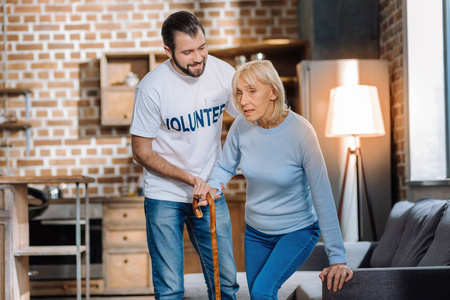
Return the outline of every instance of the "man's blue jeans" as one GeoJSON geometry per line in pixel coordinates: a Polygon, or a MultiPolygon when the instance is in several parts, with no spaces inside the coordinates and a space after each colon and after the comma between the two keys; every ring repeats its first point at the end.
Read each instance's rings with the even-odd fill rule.
{"type": "Polygon", "coordinates": [[[312,225],[306,228],[289,233],[280,235],[270,235],[262,233],[247,225],[245,233],[245,260],[247,280],[250,294],[252,300],[277,299],[277,293],[281,286],[304,262],[311,254],[319,238],[320,232],[318,221],[312,225]]]}
{"type": "MultiPolygon", "coordinates": [[[[208,290],[209,299],[215,299],[214,278],[211,239],[209,206],[201,207],[203,214],[203,218],[196,218],[191,204],[145,198],[145,210],[147,226],[147,240],[152,263],[153,282],[156,300],[161,299],[167,300],[182,299],[184,292],[184,268],[183,237],[184,225],[186,224],[190,239],[199,256],[208,290]]],[[[218,246],[221,295],[221,299],[236,299],[235,294],[239,287],[237,282],[236,267],[233,256],[232,235],[230,216],[224,197],[223,196],[215,201],[217,242],[218,246]]]]}

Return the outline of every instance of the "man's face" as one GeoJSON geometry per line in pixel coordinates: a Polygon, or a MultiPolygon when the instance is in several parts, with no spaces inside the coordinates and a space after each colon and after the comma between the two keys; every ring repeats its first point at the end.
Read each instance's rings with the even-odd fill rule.
{"type": "Polygon", "coordinates": [[[164,46],[167,55],[172,58],[171,62],[177,72],[183,75],[186,75],[194,77],[198,77],[202,75],[204,71],[208,52],[205,39],[203,32],[199,29],[197,34],[194,38],[184,33],[178,32],[175,38],[175,48],[173,52],[166,46],[164,46]]]}

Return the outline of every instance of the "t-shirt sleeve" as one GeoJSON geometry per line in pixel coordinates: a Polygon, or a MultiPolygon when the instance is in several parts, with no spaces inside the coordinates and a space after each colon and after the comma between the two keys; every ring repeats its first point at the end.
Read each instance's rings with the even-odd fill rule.
{"type": "Polygon", "coordinates": [[[237,118],[240,114],[240,112],[238,112],[234,105],[232,97],[231,96],[229,101],[228,101],[226,106],[225,109],[226,110],[228,114],[235,118],[237,118]]]}
{"type": "Polygon", "coordinates": [[[148,95],[138,87],[136,89],[132,120],[130,128],[130,134],[134,135],[149,138],[155,138],[161,125],[160,108],[152,97],[148,95]]]}
{"type": "Polygon", "coordinates": [[[228,90],[227,97],[227,101],[225,109],[229,115],[230,115],[235,118],[237,118],[240,114],[240,113],[235,107],[233,102],[232,79],[234,75],[235,71],[234,67],[226,63],[225,62],[226,66],[224,68],[225,77],[228,79],[226,79],[227,85],[227,92],[228,90]]]}

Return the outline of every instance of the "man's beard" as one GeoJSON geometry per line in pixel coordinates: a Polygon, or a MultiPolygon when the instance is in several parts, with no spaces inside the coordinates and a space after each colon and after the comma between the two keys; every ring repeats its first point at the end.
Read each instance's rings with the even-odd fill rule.
{"type": "Polygon", "coordinates": [[[175,55],[172,56],[173,61],[178,68],[184,73],[189,76],[194,77],[198,77],[202,75],[205,69],[206,61],[206,59],[204,59],[199,63],[202,63],[202,67],[200,70],[196,70],[196,72],[192,72],[189,68],[189,66],[196,65],[198,64],[188,64],[186,68],[185,68],[180,65],[175,57],[175,55]]]}

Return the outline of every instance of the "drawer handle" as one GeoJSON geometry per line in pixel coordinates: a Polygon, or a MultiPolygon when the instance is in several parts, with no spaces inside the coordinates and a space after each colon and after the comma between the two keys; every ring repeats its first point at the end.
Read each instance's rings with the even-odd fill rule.
{"type": "MultiPolygon", "coordinates": [[[[65,283],[67,284],[63,284],[62,288],[64,291],[75,290],[77,289],[77,286],[75,284],[65,283]]],[[[100,289],[100,285],[97,283],[91,283],[90,282],[89,287],[95,289],[100,289]]],[[[84,282],[82,282],[82,289],[84,290],[86,287],[86,283],[84,282]]],[[[38,288],[41,289],[41,287],[38,288]]]]}
{"type": "Polygon", "coordinates": [[[124,259],[124,264],[127,264],[128,263],[128,259],[124,259]]]}
{"type": "Polygon", "coordinates": [[[123,236],[123,240],[125,241],[129,238],[127,236],[123,236]]]}
{"type": "Polygon", "coordinates": [[[127,218],[128,216],[127,212],[126,214],[125,212],[123,215],[124,218],[127,218]]]}

